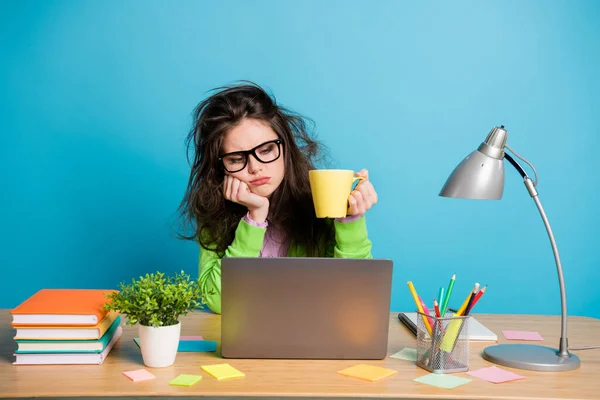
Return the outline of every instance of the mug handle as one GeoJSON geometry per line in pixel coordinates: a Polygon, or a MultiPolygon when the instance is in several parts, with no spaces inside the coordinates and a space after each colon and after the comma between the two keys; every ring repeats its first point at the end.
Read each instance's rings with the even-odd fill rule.
{"type": "MultiPolygon", "coordinates": [[[[351,187],[351,191],[355,190],[355,189],[358,184],[356,186],[354,185],[357,181],[361,181],[365,179],[364,177],[354,177],[352,183],[353,187],[351,187]]],[[[350,209],[350,205],[348,202],[348,212],[350,209]]]]}
{"type": "Polygon", "coordinates": [[[353,185],[358,181],[361,181],[365,179],[366,178],[362,177],[358,176],[360,177],[354,177],[353,180],[352,184],[353,186],[351,190],[354,190],[358,184],[357,185],[353,185]]]}

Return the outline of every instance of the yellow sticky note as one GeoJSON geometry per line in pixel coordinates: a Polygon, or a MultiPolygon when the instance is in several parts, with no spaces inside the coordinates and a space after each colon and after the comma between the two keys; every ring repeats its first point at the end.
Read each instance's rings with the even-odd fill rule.
{"type": "Polygon", "coordinates": [[[369,381],[376,381],[390,376],[398,372],[395,370],[380,367],[364,364],[359,364],[354,366],[338,371],[339,374],[343,375],[357,378],[369,381]]]}
{"type": "Polygon", "coordinates": [[[180,374],[174,379],[169,382],[169,385],[184,386],[191,386],[195,384],[201,380],[203,376],[196,375],[180,374]]]}
{"type": "Polygon", "coordinates": [[[228,364],[217,364],[213,365],[209,365],[200,367],[208,373],[218,380],[244,377],[245,374],[233,367],[228,364]]]}

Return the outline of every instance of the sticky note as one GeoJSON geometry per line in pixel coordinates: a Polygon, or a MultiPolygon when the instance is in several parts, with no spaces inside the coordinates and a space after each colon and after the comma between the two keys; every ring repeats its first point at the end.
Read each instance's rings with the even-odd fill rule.
{"type": "MultiPolygon", "coordinates": [[[[183,340],[180,338],[177,351],[180,352],[215,352],[217,348],[217,342],[199,339],[189,339],[183,340]]],[[[141,348],[139,338],[133,338],[134,342],[141,348]]],[[[187,338],[196,338],[191,336],[187,336],[187,338]]]]}
{"type": "Polygon", "coordinates": [[[342,375],[353,377],[369,381],[377,381],[381,379],[386,378],[398,372],[395,370],[364,364],[359,364],[354,366],[338,371],[337,372],[342,375]]]}
{"type": "Polygon", "coordinates": [[[181,374],[174,379],[169,382],[169,385],[182,386],[191,386],[195,384],[201,380],[202,376],[197,375],[181,374]]]}
{"type": "Polygon", "coordinates": [[[416,361],[417,359],[417,350],[415,349],[409,348],[405,348],[389,357],[396,358],[411,361],[416,361]]]}
{"type": "Polygon", "coordinates": [[[528,331],[504,330],[502,332],[506,339],[513,340],[539,341],[544,341],[543,337],[538,332],[528,331]]]}
{"type": "Polygon", "coordinates": [[[522,379],[526,378],[525,377],[512,372],[506,371],[502,369],[495,366],[490,367],[478,369],[478,370],[466,372],[469,375],[494,383],[500,383],[522,379]]]}
{"type": "Polygon", "coordinates": [[[452,389],[457,387],[468,383],[472,381],[471,379],[463,378],[451,375],[431,373],[430,374],[422,376],[413,380],[417,382],[441,388],[452,389]]]}
{"type": "Polygon", "coordinates": [[[180,341],[193,340],[203,340],[203,337],[201,336],[180,336],[180,341]]]}
{"type": "Polygon", "coordinates": [[[134,382],[145,381],[155,379],[155,376],[151,373],[144,369],[140,369],[136,370],[123,372],[123,376],[124,375],[128,378],[134,382]]]}
{"type": "Polygon", "coordinates": [[[179,342],[178,348],[177,352],[212,352],[216,351],[217,346],[217,342],[213,341],[199,340],[185,340],[179,342]]]}
{"type": "Polygon", "coordinates": [[[213,365],[201,366],[202,369],[211,375],[218,380],[228,379],[233,378],[240,378],[245,376],[245,374],[233,367],[228,364],[217,364],[213,365]]]}

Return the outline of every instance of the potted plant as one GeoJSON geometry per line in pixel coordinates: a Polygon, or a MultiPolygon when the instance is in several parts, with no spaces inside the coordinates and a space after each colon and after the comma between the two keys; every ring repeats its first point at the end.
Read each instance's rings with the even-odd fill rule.
{"type": "Polygon", "coordinates": [[[167,277],[164,273],[159,272],[148,274],[132,280],[131,284],[127,285],[120,283],[120,290],[107,295],[108,300],[103,307],[107,310],[115,310],[127,316],[127,325],[139,324],[138,331],[141,351],[144,364],[149,367],[166,367],[171,365],[175,362],[181,329],[181,324],[178,318],[197,308],[203,308],[205,300],[197,280],[193,280],[183,271],[167,277]]]}

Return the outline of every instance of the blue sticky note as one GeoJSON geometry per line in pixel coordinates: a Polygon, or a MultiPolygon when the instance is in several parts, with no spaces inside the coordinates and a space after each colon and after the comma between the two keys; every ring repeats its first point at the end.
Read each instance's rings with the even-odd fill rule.
{"type": "Polygon", "coordinates": [[[178,352],[212,352],[216,351],[217,347],[217,341],[200,340],[187,340],[183,341],[179,341],[178,352]]]}
{"type": "MultiPolygon", "coordinates": [[[[178,347],[178,352],[215,352],[217,348],[217,341],[199,340],[180,340],[178,347]]],[[[135,343],[140,346],[139,342],[139,338],[134,338],[135,343]]]]}

